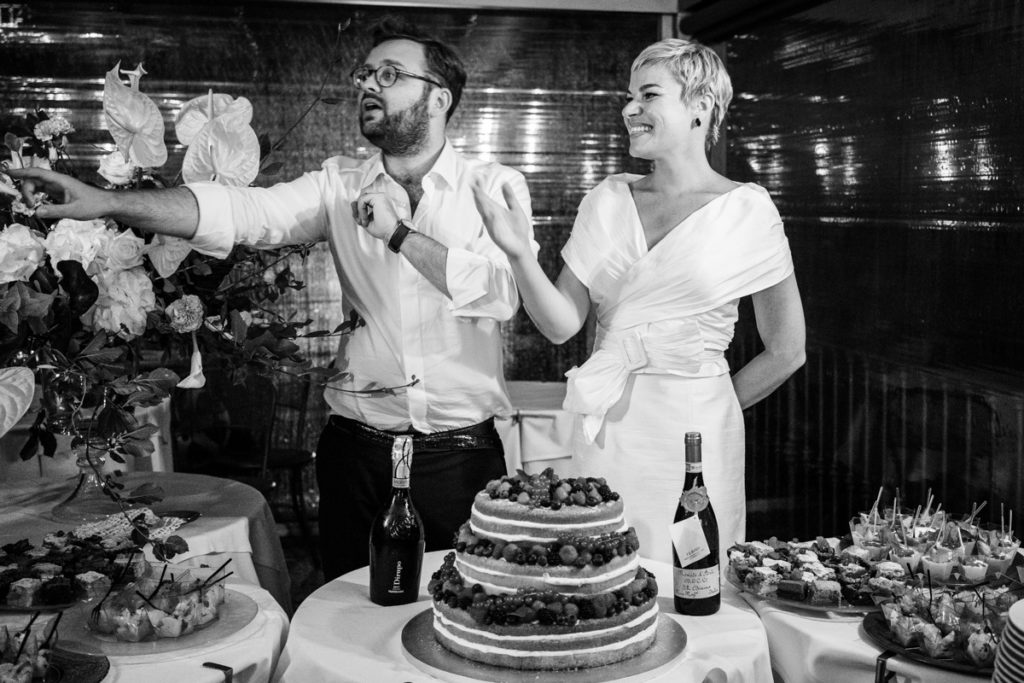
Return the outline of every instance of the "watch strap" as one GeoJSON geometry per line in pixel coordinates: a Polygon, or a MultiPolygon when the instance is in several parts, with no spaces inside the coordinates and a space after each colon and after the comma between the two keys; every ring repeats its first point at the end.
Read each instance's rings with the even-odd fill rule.
{"type": "Polygon", "coordinates": [[[410,233],[415,231],[411,223],[404,219],[400,219],[394,231],[388,241],[387,245],[390,250],[395,253],[399,253],[401,245],[410,233]]]}

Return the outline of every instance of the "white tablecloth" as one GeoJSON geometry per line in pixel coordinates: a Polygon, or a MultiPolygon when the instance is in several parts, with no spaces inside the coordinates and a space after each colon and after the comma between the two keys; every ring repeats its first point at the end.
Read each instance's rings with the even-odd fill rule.
{"type": "MultiPolygon", "coordinates": [[[[286,611],[290,611],[290,580],[271,511],[262,495],[251,487],[234,481],[196,474],[151,472],[127,474],[123,480],[129,489],[144,482],[156,484],[164,489],[165,499],[150,506],[158,513],[162,510],[194,510],[202,513],[198,519],[182,527],[177,533],[189,543],[189,551],[174,558],[174,563],[192,567],[217,566],[230,557],[234,576],[267,589],[286,611]]],[[[73,488],[73,481],[64,479],[37,479],[0,484],[0,542],[7,543],[25,538],[38,547],[46,533],[62,529],[69,530],[76,524],[54,520],[50,511],[73,488]]]]}
{"type": "MultiPolygon", "coordinates": [[[[274,679],[276,683],[365,683],[371,681],[422,683],[439,679],[418,669],[408,661],[401,642],[401,630],[410,619],[431,605],[425,588],[431,574],[440,566],[446,551],[435,551],[425,555],[420,601],[404,606],[380,607],[370,602],[368,595],[368,569],[364,567],[331,581],[304,600],[294,615],[287,642],[274,679]]],[[[668,683],[711,681],[737,683],[772,683],[767,639],[762,624],[731,586],[723,586],[723,604],[718,614],[707,617],[684,617],[675,613],[672,604],[672,575],[670,566],[654,562],[641,562],[659,578],[659,605],[663,612],[683,625],[687,635],[687,644],[683,654],[670,669],[661,671],[653,681],[668,683]]]]}
{"type": "MultiPolygon", "coordinates": [[[[267,591],[246,583],[233,581],[228,579],[229,588],[249,596],[257,603],[259,610],[253,620],[236,632],[210,644],[163,654],[139,656],[110,656],[110,671],[101,683],[224,683],[225,677],[220,671],[200,666],[205,662],[214,662],[234,669],[234,683],[264,683],[270,680],[285,642],[288,630],[288,619],[283,610],[267,591]]],[[[22,628],[30,615],[8,613],[0,615],[0,623],[22,628]]]]}
{"type": "MultiPolygon", "coordinates": [[[[861,628],[862,617],[786,610],[744,594],[743,595],[760,617],[767,632],[773,666],[785,683],[833,683],[849,681],[874,681],[876,659],[883,651],[869,640],[861,628]]],[[[897,681],[919,683],[963,683],[988,680],[923,665],[895,655],[887,660],[887,670],[897,673],[897,681]]]]}
{"type": "Polygon", "coordinates": [[[571,456],[573,415],[561,408],[567,386],[563,382],[510,381],[507,385],[514,412],[509,419],[496,419],[496,427],[503,442],[508,473],[513,474],[520,468],[531,474],[539,472],[550,465],[559,473],[567,471],[559,465],[566,463],[571,456]]]}

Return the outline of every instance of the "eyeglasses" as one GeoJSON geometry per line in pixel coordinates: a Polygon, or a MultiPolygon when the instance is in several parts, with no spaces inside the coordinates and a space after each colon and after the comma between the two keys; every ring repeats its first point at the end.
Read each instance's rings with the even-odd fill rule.
{"type": "Polygon", "coordinates": [[[389,64],[385,64],[375,69],[365,66],[356,67],[350,74],[353,84],[357,89],[362,89],[369,77],[373,75],[380,88],[386,88],[394,85],[400,75],[409,77],[424,81],[441,88],[446,87],[439,82],[426,76],[411,73],[389,64]]]}

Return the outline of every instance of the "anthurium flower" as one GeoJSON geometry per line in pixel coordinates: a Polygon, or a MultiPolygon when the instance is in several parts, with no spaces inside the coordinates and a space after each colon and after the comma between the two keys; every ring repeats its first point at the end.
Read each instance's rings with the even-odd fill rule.
{"type": "Polygon", "coordinates": [[[182,177],[187,182],[212,181],[224,185],[247,186],[255,179],[259,171],[259,143],[257,135],[247,123],[239,124],[237,119],[229,117],[219,117],[203,127],[186,153],[182,167],[182,177]]]}
{"type": "Polygon", "coordinates": [[[193,388],[197,389],[205,386],[206,380],[203,370],[202,356],[198,346],[195,330],[192,333],[192,344],[193,348],[191,357],[190,368],[190,374],[176,385],[179,388],[191,389],[193,388]]]}
{"type": "Polygon", "coordinates": [[[157,235],[147,248],[147,256],[161,278],[168,278],[175,273],[178,267],[191,251],[191,247],[188,241],[180,238],[163,235],[157,235]]]}
{"type": "Polygon", "coordinates": [[[167,151],[164,141],[164,122],[159,110],[152,100],[138,90],[138,80],[144,72],[140,64],[136,71],[128,72],[133,85],[127,86],[122,83],[119,75],[121,71],[119,63],[106,74],[104,93],[104,113],[108,129],[125,159],[141,167],[160,167],[167,161],[167,151]]]}
{"type": "Polygon", "coordinates": [[[28,367],[10,367],[0,369],[0,436],[2,436],[14,426],[28,410],[31,404],[35,389],[34,372],[28,367]]]}
{"type": "Polygon", "coordinates": [[[217,118],[226,117],[239,126],[251,124],[253,111],[251,103],[244,97],[236,99],[228,95],[210,91],[208,94],[193,99],[186,103],[179,112],[175,120],[175,131],[178,139],[184,146],[191,146],[204,126],[217,118]]]}

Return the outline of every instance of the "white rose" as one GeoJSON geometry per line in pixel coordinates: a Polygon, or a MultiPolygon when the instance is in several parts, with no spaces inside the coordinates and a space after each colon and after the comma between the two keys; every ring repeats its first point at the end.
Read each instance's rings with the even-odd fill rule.
{"type": "Polygon", "coordinates": [[[143,334],[146,328],[147,313],[157,308],[151,281],[141,266],[127,270],[114,271],[106,269],[95,278],[100,291],[95,305],[81,317],[83,322],[90,329],[102,329],[118,335],[128,340],[143,334]],[[127,328],[127,333],[122,327],[127,328]]]}
{"type": "Polygon", "coordinates": [[[103,245],[96,255],[93,266],[109,270],[125,270],[142,265],[145,248],[144,240],[136,236],[129,230],[120,231],[116,229],[107,229],[103,245]]]}
{"type": "Polygon", "coordinates": [[[44,240],[26,226],[14,222],[0,233],[0,284],[16,281],[26,281],[45,259],[44,240]]]}
{"type": "Polygon", "coordinates": [[[47,236],[45,242],[46,250],[54,267],[61,261],[68,260],[75,260],[80,262],[85,269],[89,266],[107,240],[105,223],[101,220],[81,221],[66,218],[59,221],[52,231],[47,236]]]}
{"type": "Polygon", "coordinates": [[[137,167],[132,163],[125,159],[124,155],[118,150],[106,156],[101,158],[98,173],[112,185],[119,186],[129,184],[136,171],[137,167]]]}

